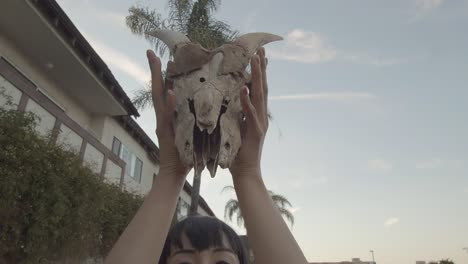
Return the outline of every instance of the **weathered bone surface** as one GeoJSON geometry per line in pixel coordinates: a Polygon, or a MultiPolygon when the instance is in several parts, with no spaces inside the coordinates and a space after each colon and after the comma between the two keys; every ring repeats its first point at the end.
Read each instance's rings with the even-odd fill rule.
{"type": "Polygon", "coordinates": [[[272,41],[283,40],[278,36],[267,33],[249,33],[241,36],[231,43],[226,44],[214,50],[208,50],[197,44],[192,42],[183,34],[176,32],[164,30],[159,30],[146,33],[158,38],[168,46],[173,56],[173,61],[166,70],[166,77],[173,82],[173,87],[176,97],[176,114],[174,118],[175,142],[182,160],[187,164],[194,167],[196,175],[200,175],[204,167],[208,169],[213,178],[218,165],[224,168],[230,167],[241,145],[241,136],[240,129],[243,116],[239,97],[241,87],[250,80],[245,68],[258,48],[272,41]]]}

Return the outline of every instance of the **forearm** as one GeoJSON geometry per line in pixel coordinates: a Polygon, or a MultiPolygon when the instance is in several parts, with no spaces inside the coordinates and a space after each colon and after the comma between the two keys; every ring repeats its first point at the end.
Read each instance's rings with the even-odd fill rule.
{"type": "Polygon", "coordinates": [[[181,189],[184,183],[184,177],[176,177],[167,173],[161,172],[156,178],[152,188],[142,205],[113,248],[105,261],[106,264],[131,263],[156,263],[160,256],[171,222],[172,217],[175,210],[178,197],[181,189]]]}
{"type": "Polygon", "coordinates": [[[302,252],[276,207],[275,207],[259,173],[251,173],[254,175],[242,175],[242,177],[234,177],[234,184],[247,231],[249,242],[253,250],[256,263],[263,264],[279,264],[290,263],[294,264],[299,263],[303,264],[307,262],[302,252]]]}

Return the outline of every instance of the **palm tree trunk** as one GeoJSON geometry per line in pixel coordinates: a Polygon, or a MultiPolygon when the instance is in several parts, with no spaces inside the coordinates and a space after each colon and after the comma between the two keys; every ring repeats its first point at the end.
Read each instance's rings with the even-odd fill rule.
{"type": "Polygon", "coordinates": [[[201,176],[201,172],[198,176],[196,170],[194,170],[194,175],[192,187],[191,199],[191,203],[190,208],[189,215],[196,215],[198,211],[199,201],[200,194],[201,176]]]}

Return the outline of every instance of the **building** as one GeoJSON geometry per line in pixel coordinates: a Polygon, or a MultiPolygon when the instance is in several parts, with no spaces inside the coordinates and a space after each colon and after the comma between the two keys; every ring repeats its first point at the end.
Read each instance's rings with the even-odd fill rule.
{"type": "Polygon", "coordinates": [[[351,261],[333,262],[309,262],[309,264],[376,264],[376,262],[370,261],[363,261],[359,259],[361,258],[352,258],[352,260],[351,261]]]}
{"type": "MultiPolygon", "coordinates": [[[[22,111],[32,111],[41,118],[36,130],[43,135],[51,133],[55,141],[78,153],[83,162],[110,184],[116,184],[127,190],[143,195],[149,191],[159,169],[159,151],[157,147],[131,116],[138,117],[139,113],[107,66],[60,7],[54,0],[45,1],[27,0],[1,0],[0,5],[0,85],[12,99],[16,109],[22,111]]],[[[186,183],[180,196],[181,200],[189,204],[190,200],[191,186],[186,183]]],[[[201,197],[200,214],[207,215],[215,215],[201,197]]],[[[5,104],[5,99],[0,97],[0,105],[5,104]]]]}

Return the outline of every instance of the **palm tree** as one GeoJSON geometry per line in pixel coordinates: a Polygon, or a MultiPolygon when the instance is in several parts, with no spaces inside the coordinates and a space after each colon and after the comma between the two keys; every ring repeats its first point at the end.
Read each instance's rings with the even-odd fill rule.
{"type": "Polygon", "coordinates": [[[443,259],[439,261],[439,264],[454,264],[454,262],[452,260],[448,259],[443,259]]]}
{"type": "MultiPolygon", "coordinates": [[[[161,57],[167,55],[167,48],[161,40],[144,33],[159,29],[167,29],[183,33],[192,41],[197,42],[204,47],[210,49],[220,46],[225,43],[231,41],[237,36],[238,32],[234,30],[227,24],[213,18],[213,13],[220,7],[220,0],[168,0],[169,15],[165,18],[155,10],[150,10],[149,8],[136,5],[129,8],[129,14],[126,18],[126,24],[134,35],[142,36],[153,45],[161,57]]],[[[148,86],[146,89],[141,89],[137,91],[135,96],[132,101],[140,110],[151,106],[152,102],[151,91],[148,86]]],[[[196,214],[198,209],[201,175],[194,175],[193,186],[190,209],[189,214],[196,214]]]]}
{"type": "MultiPolygon", "coordinates": [[[[292,206],[288,199],[284,196],[279,194],[275,194],[275,193],[269,190],[269,193],[274,203],[277,207],[281,215],[287,219],[291,223],[291,227],[294,223],[294,216],[290,210],[285,207],[292,207],[292,206]]],[[[236,221],[238,226],[243,226],[244,222],[243,217],[240,210],[240,206],[238,200],[234,199],[230,199],[225,206],[225,220],[228,220],[232,222],[234,215],[236,215],[236,221]]],[[[233,191],[235,187],[231,186],[225,186],[222,190],[222,192],[229,191],[227,190],[233,191]]]]}

